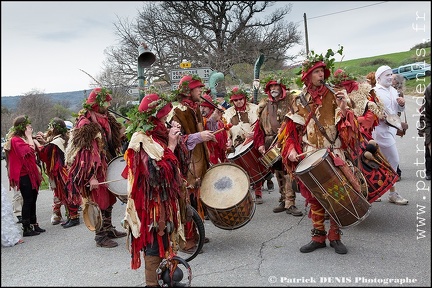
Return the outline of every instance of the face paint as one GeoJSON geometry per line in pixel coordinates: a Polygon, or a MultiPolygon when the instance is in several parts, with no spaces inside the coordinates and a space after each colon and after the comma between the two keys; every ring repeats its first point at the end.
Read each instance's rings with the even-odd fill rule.
{"type": "Polygon", "coordinates": [[[389,70],[384,71],[379,77],[377,80],[378,83],[384,87],[389,88],[392,84],[392,70],[389,69],[389,70]]]}

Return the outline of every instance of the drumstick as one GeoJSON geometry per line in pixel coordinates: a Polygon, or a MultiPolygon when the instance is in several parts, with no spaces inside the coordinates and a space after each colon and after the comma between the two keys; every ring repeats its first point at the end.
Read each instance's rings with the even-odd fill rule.
{"type": "Polygon", "coordinates": [[[312,152],[315,152],[313,151],[309,151],[299,154],[296,156],[297,158],[303,156],[312,152]]]}
{"type": "Polygon", "coordinates": [[[234,125],[231,123],[228,124],[223,126],[225,127],[212,132],[213,135],[225,130],[228,130],[234,125]]]}
{"type": "MultiPolygon", "coordinates": [[[[123,180],[128,180],[125,178],[121,178],[119,179],[111,180],[103,182],[100,182],[96,185],[106,184],[108,183],[115,182],[123,180]]],[[[88,188],[90,185],[87,185],[88,188]]]]}

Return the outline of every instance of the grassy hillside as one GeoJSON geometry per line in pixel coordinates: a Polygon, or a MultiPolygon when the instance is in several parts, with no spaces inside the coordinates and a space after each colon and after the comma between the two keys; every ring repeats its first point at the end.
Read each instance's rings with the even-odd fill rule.
{"type": "MultiPolygon", "coordinates": [[[[427,54],[423,57],[416,56],[416,51],[412,50],[408,51],[376,56],[367,58],[363,58],[339,62],[335,64],[335,67],[344,69],[359,78],[361,78],[367,74],[372,71],[376,71],[377,68],[382,65],[387,65],[393,68],[396,68],[402,65],[409,64],[409,63],[426,61],[426,63],[431,63],[430,47],[425,49],[427,54]]],[[[430,76],[418,80],[414,79],[406,81],[406,95],[423,95],[423,93],[419,93],[415,90],[419,83],[427,85],[431,80],[430,76]]]]}

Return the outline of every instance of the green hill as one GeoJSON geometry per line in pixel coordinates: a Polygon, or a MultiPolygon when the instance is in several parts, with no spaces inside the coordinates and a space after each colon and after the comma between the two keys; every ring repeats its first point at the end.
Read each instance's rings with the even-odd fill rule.
{"type": "MultiPolygon", "coordinates": [[[[431,63],[430,47],[428,48],[424,48],[426,52],[424,56],[417,56],[415,48],[405,52],[401,52],[365,58],[344,61],[335,63],[335,68],[341,68],[351,73],[356,77],[361,78],[368,74],[369,72],[374,71],[380,66],[387,65],[393,68],[396,68],[403,65],[418,62],[422,62],[431,63]]],[[[423,93],[417,93],[416,88],[419,83],[424,84],[430,83],[432,77],[428,76],[417,80],[416,79],[408,80],[406,82],[406,95],[423,95],[423,93]]]]}

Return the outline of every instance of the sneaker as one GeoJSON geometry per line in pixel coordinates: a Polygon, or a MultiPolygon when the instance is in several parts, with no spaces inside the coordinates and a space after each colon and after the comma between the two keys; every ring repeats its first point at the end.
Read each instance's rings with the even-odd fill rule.
{"type": "Polygon", "coordinates": [[[334,240],[330,241],[330,246],[334,248],[336,253],[341,254],[347,254],[347,249],[345,245],[339,240],[334,240]]]}
{"type": "Polygon", "coordinates": [[[262,197],[257,195],[255,201],[256,204],[263,204],[263,200],[262,197]]]}
{"type": "Polygon", "coordinates": [[[407,205],[409,200],[405,199],[398,194],[394,194],[396,195],[389,196],[388,200],[389,200],[390,203],[392,203],[400,205],[407,205]]]}
{"type": "Polygon", "coordinates": [[[289,207],[286,211],[287,214],[290,214],[294,216],[303,216],[303,214],[298,208],[297,209],[295,205],[293,205],[289,207]]]}
{"type": "Polygon", "coordinates": [[[280,202],[278,206],[273,209],[274,214],[275,213],[279,213],[284,211],[288,209],[286,207],[285,209],[285,204],[284,202],[280,202]]]}
{"type": "Polygon", "coordinates": [[[274,191],[274,182],[273,184],[272,180],[267,180],[267,189],[269,192],[274,191]]]}

